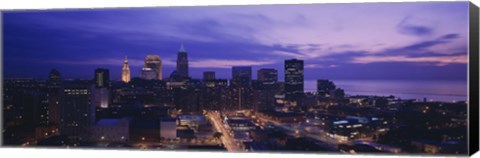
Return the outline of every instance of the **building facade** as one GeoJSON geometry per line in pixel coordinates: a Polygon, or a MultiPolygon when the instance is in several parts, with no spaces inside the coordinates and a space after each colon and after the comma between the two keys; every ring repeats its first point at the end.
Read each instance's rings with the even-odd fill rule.
{"type": "Polygon", "coordinates": [[[292,101],[296,101],[301,98],[301,97],[304,92],[304,60],[292,59],[290,60],[285,60],[284,67],[285,65],[285,94],[286,100],[292,101]]]}
{"type": "Polygon", "coordinates": [[[182,44],[178,52],[177,57],[176,70],[181,78],[184,78],[189,77],[189,70],[188,59],[187,52],[184,47],[182,44]]]}
{"type": "Polygon", "coordinates": [[[69,137],[84,139],[88,138],[91,133],[91,127],[95,122],[95,107],[91,103],[91,93],[93,86],[89,82],[81,81],[70,81],[72,82],[65,83],[61,99],[61,106],[62,112],[60,133],[69,137]]]}
{"type": "MultiPolygon", "coordinates": [[[[144,72],[144,70],[145,68],[146,69],[145,71],[153,71],[152,73],[154,73],[154,78],[152,79],[162,80],[163,76],[162,67],[162,62],[160,56],[156,55],[147,55],[144,62],[144,68],[142,71],[142,75],[144,72]]],[[[145,72],[145,73],[149,73],[151,72],[145,72]]]]}
{"type": "Polygon", "coordinates": [[[94,76],[95,84],[96,88],[109,88],[110,86],[110,80],[109,71],[108,69],[98,68],[94,70],[96,71],[95,72],[94,76]]]}

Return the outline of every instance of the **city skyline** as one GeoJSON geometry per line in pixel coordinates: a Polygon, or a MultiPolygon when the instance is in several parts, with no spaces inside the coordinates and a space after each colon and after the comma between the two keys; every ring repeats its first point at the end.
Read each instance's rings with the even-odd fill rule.
{"type": "Polygon", "coordinates": [[[305,80],[327,79],[446,80],[466,80],[467,53],[466,44],[467,32],[460,28],[467,28],[466,2],[439,2],[437,3],[417,3],[349,4],[348,11],[342,10],[342,17],[338,14],[343,5],[334,4],[324,5],[260,6],[240,6],[216,7],[194,8],[196,7],[125,9],[51,11],[40,12],[32,11],[4,13],[5,51],[5,77],[23,77],[46,78],[46,74],[53,67],[64,73],[65,78],[90,78],[92,69],[100,67],[109,69],[113,80],[120,80],[124,57],[128,56],[132,78],[140,75],[143,59],[148,54],[162,56],[164,79],[175,69],[178,47],[183,43],[188,50],[191,77],[201,79],[204,71],[215,71],[217,78],[229,78],[232,66],[253,66],[252,76],[256,76],[256,70],[263,68],[271,68],[279,70],[278,76],[283,76],[283,60],[296,58],[305,60],[305,80]],[[381,9],[387,13],[381,16],[365,10],[381,9]],[[219,15],[220,12],[236,17],[236,22],[219,15]],[[275,14],[280,10],[288,10],[297,14],[281,13],[282,17],[275,14]],[[356,21],[343,16],[356,15],[356,21]],[[332,16],[316,15],[318,11],[332,16]],[[165,26],[156,21],[169,22],[165,26]],[[196,13],[196,16],[188,17],[189,13],[196,13]],[[25,66],[21,61],[33,63],[25,66]],[[443,10],[450,10],[445,16],[443,10]],[[121,14],[123,18],[115,18],[121,14]],[[371,34],[378,31],[378,35],[371,34]],[[417,71],[405,71],[413,69],[417,71]]]}
{"type": "Polygon", "coordinates": [[[443,154],[463,155],[470,152],[470,105],[474,104],[467,80],[468,70],[468,12],[468,2],[434,2],[430,3],[395,3],[292,5],[176,7],[83,10],[9,11],[4,13],[4,58],[2,146],[23,147],[98,148],[150,150],[193,150],[243,152],[310,152],[314,153],[443,154]]]}

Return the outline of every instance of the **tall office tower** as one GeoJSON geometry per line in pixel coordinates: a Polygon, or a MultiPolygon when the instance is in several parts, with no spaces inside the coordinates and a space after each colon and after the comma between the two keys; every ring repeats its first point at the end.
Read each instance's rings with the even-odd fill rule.
{"type": "Polygon", "coordinates": [[[258,80],[262,82],[277,82],[278,80],[278,74],[277,70],[273,69],[261,69],[257,71],[257,80],[258,80]]]}
{"type": "Polygon", "coordinates": [[[91,90],[95,87],[88,82],[82,81],[72,81],[64,84],[64,88],[62,94],[61,103],[62,119],[60,131],[61,135],[65,135],[71,138],[75,138],[86,139],[91,131],[91,127],[95,121],[95,107],[91,103],[91,90]]]}
{"type": "Polygon", "coordinates": [[[95,69],[95,77],[94,75],[95,84],[96,88],[109,88],[110,86],[109,70],[107,69],[106,69],[99,68],[95,69]]]}
{"type": "Polygon", "coordinates": [[[215,80],[215,72],[213,71],[207,71],[203,72],[203,80],[215,80]]]}
{"type": "Polygon", "coordinates": [[[122,70],[122,81],[126,83],[130,82],[130,71],[127,57],[126,55],[125,58],[122,70]]]}
{"type": "Polygon", "coordinates": [[[235,66],[233,67],[232,68],[232,79],[230,84],[231,90],[231,102],[232,108],[237,109],[243,109],[250,108],[252,105],[252,97],[253,95],[251,87],[252,83],[252,67],[248,66],[235,66]]]}
{"type": "Polygon", "coordinates": [[[61,89],[62,83],[61,76],[60,72],[55,69],[52,69],[49,74],[49,77],[47,81],[48,104],[49,117],[50,123],[51,123],[55,125],[60,125],[61,116],[60,103],[61,89]]]}
{"type": "MultiPolygon", "coordinates": [[[[155,74],[155,77],[152,79],[162,80],[163,77],[162,72],[162,62],[160,56],[156,55],[147,55],[144,62],[144,68],[148,68],[152,70],[155,74]]],[[[143,73],[143,68],[142,71],[143,73]]]]}
{"type": "Polygon", "coordinates": [[[274,97],[279,87],[277,83],[278,79],[278,71],[274,69],[261,69],[257,71],[257,81],[254,82],[254,87],[253,85],[254,90],[253,105],[255,111],[273,111],[273,110],[275,106],[275,97],[274,97]]]}
{"type": "Polygon", "coordinates": [[[246,87],[250,86],[251,85],[252,75],[252,67],[248,66],[235,66],[233,67],[232,68],[232,81],[231,85],[235,86],[246,87]]]}
{"type": "Polygon", "coordinates": [[[285,68],[285,99],[291,101],[298,101],[304,93],[304,61],[302,60],[293,59],[289,60],[285,60],[284,66],[285,68]]]}
{"type": "Polygon", "coordinates": [[[328,97],[336,90],[336,86],[335,85],[332,81],[328,80],[317,80],[317,92],[319,96],[324,97],[328,97]]]}
{"type": "Polygon", "coordinates": [[[177,63],[176,70],[181,78],[184,78],[189,77],[188,62],[188,58],[187,53],[183,45],[184,44],[182,44],[178,52],[177,57],[177,63]]]}
{"type": "Polygon", "coordinates": [[[99,68],[95,70],[95,74],[94,78],[95,82],[95,88],[92,89],[92,104],[96,107],[104,108],[108,108],[109,102],[109,70],[107,69],[103,69],[99,68]]]}

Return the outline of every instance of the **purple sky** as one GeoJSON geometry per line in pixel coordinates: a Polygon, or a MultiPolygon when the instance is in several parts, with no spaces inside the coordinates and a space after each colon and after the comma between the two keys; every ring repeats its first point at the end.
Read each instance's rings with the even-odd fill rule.
{"type": "Polygon", "coordinates": [[[283,81],[283,63],[284,59],[299,58],[305,60],[305,80],[324,79],[384,79],[407,80],[467,80],[467,68],[468,2],[419,2],[417,3],[381,3],[294,5],[179,7],[116,9],[54,10],[46,11],[12,11],[3,13],[4,71],[6,77],[29,77],[46,78],[51,68],[57,68],[66,78],[93,78],[94,69],[100,67],[109,68],[112,79],[119,80],[124,56],[128,55],[133,77],[138,76],[144,57],[148,54],[160,55],[164,65],[164,76],[169,76],[174,69],[177,51],[183,42],[189,55],[191,77],[200,78],[203,71],[217,71],[217,78],[231,78],[231,66],[253,66],[254,73],[261,68],[274,68],[279,70],[279,79],[283,81]]]}

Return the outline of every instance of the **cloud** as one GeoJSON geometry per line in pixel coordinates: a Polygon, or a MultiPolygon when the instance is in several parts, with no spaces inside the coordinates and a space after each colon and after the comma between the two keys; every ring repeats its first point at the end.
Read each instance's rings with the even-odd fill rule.
{"type": "Polygon", "coordinates": [[[297,53],[284,51],[280,51],[276,50],[278,51],[273,51],[272,53],[273,55],[277,55],[290,58],[303,59],[304,59],[307,57],[303,54],[297,53]]]}
{"type": "Polygon", "coordinates": [[[326,65],[318,64],[307,64],[303,67],[308,68],[321,68],[319,69],[328,68],[335,68],[339,66],[335,64],[326,65]]]}
{"type": "Polygon", "coordinates": [[[437,66],[443,66],[451,64],[465,64],[469,61],[467,55],[458,55],[456,56],[449,56],[423,57],[419,57],[397,56],[366,56],[353,58],[352,63],[363,64],[375,63],[386,62],[397,62],[418,63],[432,63],[436,65],[437,66]]]}
{"type": "Polygon", "coordinates": [[[431,35],[433,32],[433,28],[430,26],[425,26],[425,24],[418,24],[421,23],[425,23],[424,21],[416,20],[418,21],[412,22],[412,18],[411,16],[407,16],[397,25],[397,29],[399,33],[410,35],[419,36],[424,36],[431,35]]]}
{"type": "MultiPolygon", "coordinates": [[[[103,66],[110,65],[119,66],[123,65],[124,60],[122,59],[104,59],[100,60],[95,59],[91,60],[81,60],[83,61],[75,60],[60,60],[46,61],[45,63],[61,64],[66,65],[105,65],[103,66]]],[[[128,58],[129,66],[143,66],[144,62],[143,60],[129,59],[128,58]]]]}
{"type": "Polygon", "coordinates": [[[189,63],[191,68],[230,68],[234,66],[257,66],[264,65],[273,64],[276,62],[272,60],[238,60],[218,59],[197,59],[199,60],[194,60],[189,63]]]}

